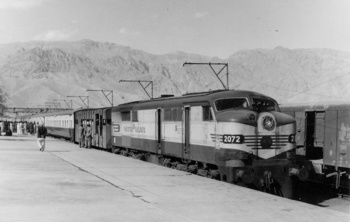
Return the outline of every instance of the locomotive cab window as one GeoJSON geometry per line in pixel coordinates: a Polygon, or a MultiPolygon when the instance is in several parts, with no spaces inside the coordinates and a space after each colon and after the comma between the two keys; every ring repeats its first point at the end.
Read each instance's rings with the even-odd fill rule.
{"type": "Polygon", "coordinates": [[[277,103],[272,100],[256,98],[253,98],[253,105],[252,105],[254,110],[259,112],[268,111],[279,111],[279,109],[277,103]]]}
{"type": "Polygon", "coordinates": [[[203,113],[203,121],[211,121],[213,120],[212,113],[211,114],[210,106],[204,106],[202,107],[203,113]]]}
{"type": "Polygon", "coordinates": [[[222,99],[215,101],[216,110],[219,111],[221,111],[231,109],[239,109],[248,108],[248,102],[246,98],[229,98],[227,99],[222,99]]]}

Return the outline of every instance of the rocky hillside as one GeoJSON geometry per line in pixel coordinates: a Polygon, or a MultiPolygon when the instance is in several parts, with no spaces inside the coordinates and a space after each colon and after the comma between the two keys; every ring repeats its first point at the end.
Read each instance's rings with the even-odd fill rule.
{"type": "MultiPolygon", "coordinates": [[[[38,42],[16,43],[0,45],[0,95],[7,106],[24,107],[36,107],[47,102],[51,102],[55,99],[62,99],[68,96],[90,96],[90,107],[109,106],[108,102],[101,92],[86,92],[87,89],[100,90],[114,90],[114,104],[143,99],[148,99],[147,95],[137,83],[120,83],[119,80],[153,80],[154,97],[158,97],[162,94],[171,94],[180,95],[187,92],[194,92],[219,89],[223,88],[208,65],[199,65],[183,66],[183,62],[217,62],[229,64],[229,85],[231,89],[247,89],[266,94],[275,98],[281,103],[317,101],[347,101],[350,96],[350,53],[325,49],[300,49],[292,50],[281,47],[269,50],[265,49],[248,50],[240,51],[225,59],[213,58],[180,52],[163,55],[155,55],[115,44],[84,40],[76,42],[38,42]]],[[[82,102],[74,97],[74,109],[83,106],[82,102]]],[[[226,84],[225,69],[220,75],[226,84]]],[[[216,72],[220,71],[221,67],[213,66],[216,72]]]]}

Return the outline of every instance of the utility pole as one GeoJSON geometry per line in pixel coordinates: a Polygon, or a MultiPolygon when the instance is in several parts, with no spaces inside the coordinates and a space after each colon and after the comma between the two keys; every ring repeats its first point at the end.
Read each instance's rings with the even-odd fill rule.
{"type": "Polygon", "coordinates": [[[113,108],[113,90],[95,90],[90,89],[86,90],[87,92],[92,91],[101,91],[105,97],[111,105],[113,108]],[[111,94],[111,100],[107,97],[110,96],[111,94]]]}
{"type": "Polygon", "coordinates": [[[228,67],[228,63],[196,63],[191,63],[185,62],[183,65],[183,66],[188,65],[209,65],[212,70],[225,89],[228,90],[229,88],[229,76],[228,67]],[[226,67],[226,80],[227,82],[225,87],[225,85],[219,76],[219,75],[226,67]],[[213,67],[213,65],[216,66],[223,66],[221,70],[218,72],[217,73],[213,67]]]}
{"type": "Polygon", "coordinates": [[[118,82],[138,82],[143,89],[149,97],[151,99],[153,99],[153,81],[149,81],[137,80],[121,80],[118,82]],[[151,84],[151,95],[148,93],[146,89],[148,89],[146,88],[150,86],[151,84]],[[147,83],[149,83],[145,86],[141,83],[145,82],[147,83]]]}

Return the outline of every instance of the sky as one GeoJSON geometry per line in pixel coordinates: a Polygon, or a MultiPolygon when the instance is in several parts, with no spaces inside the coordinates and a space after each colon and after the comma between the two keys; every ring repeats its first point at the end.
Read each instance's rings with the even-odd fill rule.
{"type": "Polygon", "coordinates": [[[327,48],[346,51],[350,51],[350,0],[345,0],[0,0],[0,44],[15,42],[24,42],[36,40],[45,41],[77,41],[83,39],[88,39],[101,42],[110,42],[155,54],[164,54],[179,51],[215,57],[226,58],[240,50],[260,48],[270,49],[280,46],[292,49],[301,48],[327,48]]]}

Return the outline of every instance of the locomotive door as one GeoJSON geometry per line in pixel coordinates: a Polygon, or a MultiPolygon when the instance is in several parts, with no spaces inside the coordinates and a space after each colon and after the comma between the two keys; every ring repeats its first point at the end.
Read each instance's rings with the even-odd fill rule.
{"type": "Polygon", "coordinates": [[[156,125],[157,123],[156,127],[157,131],[156,133],[157,137],[157,150],[159,154],[161,154],[162,144],[162,134],[161,129],[162,131],[161,123],[162,125],[161,118],[161,109],[157,109],[156,116],[156,125]]]}
{"type": "Polygon", "coordinates": [[[183,153],[183,158],[185,159],[189,159],[190,157],[190,107],[188,106],[186,107],[184,107],[184,136],[183,153]]]}
{"type": "Polygon", "coordinates": [[[325,125],[325,112],[318,112],[313,111],[309,112],[306,112],[305,115],[306,115],[305,122],[305,139],[306,157],[309,159],[322,159],[323,157],[324,136],[325,130],[324,123],[325,125]]]}

